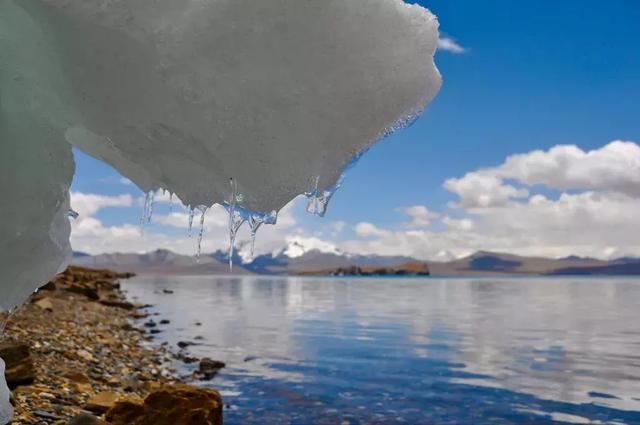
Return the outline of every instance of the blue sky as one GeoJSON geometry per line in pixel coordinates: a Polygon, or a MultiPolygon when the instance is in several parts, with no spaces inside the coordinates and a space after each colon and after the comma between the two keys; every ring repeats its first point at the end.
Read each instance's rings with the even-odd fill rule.
{"type": "MultiPolygon", "coordinates": [[[[294,236],[311,245],[352,251],[406,254],[426,258],[449,258],[480,249],[496,249],[531,254],[560,256],[571,253],[600,256],[640,255],[640,243],[620,237],[629,230],[624,211],[637,207],[635,192],[620,187],[632,187],[636,181],[632,172],[640,163],[635,142],[640,141],[639,101],[640,97],[640,4],[636,1],[538,1],[534,2],[433,0],[418,2],[439,16],[441,36],[455,41],[463,51],[440,50],[435,57],[444,81],[441,92],[418,122],[375,145],[349,173],[324,219],[304,214],[303,202],[298,202],[287,211],[292,222],[280,231],[270,231],[262,250],[272,250],[294,236]],[[476,205],[464,197],[462,183],[445,186],[445,181],[502,164],[509,155],[527,154],[540,149],[547,155],[537,160],[565,165],[550,168],[551,178],[544,180],[519,171],[500,169],[488,173],[501,187],[481,185],[489,198],[507,187],[505,203],[476,205]],[[534,208],[521,211],[521,217],[531,217],[532,235],[510,238],[495,232],[496,222],[512,223],[511,232],[524,233],[507,213],[531,204],[537,194],[551,202],[544,211],[534,208]],[[546,228],[543,222],[580,221],[596,233],[591,240],[569,232],[561,238],[550,236],[558,228],[546,228]],[[620,214],[603,223],[596,211],[605,204],[620,209],[620,214]],[[594,161],[586,161],[580,152],[558,152],[551,150],[557,145],[574,145],[594,161]],[[465,220],[466,236],[446,219],[465,220]],[[605,148],[614,139],[633,143],[605,148]],[[594,184],[592,180],[606,181],[613,173],[617,176],[607,185],[594,184]],[[566,169],[585,178],[560,176],[566,169]],[[558,216],[549,216],[553,210],[564,209],[558,216]],[[584,163],[593,164],[594,170],[584,170],[584,163]],[[412,215],[401,209],[415,206],[412,215]],[[630,199],[617,199],[620,193],[630,199]]],[[[77,170],[72,190],[82,194],[142,196],[134,186],[123,184],[113,169],[77,152],[77,170]]],[[[122,204],[97,209],[92,216],[105,228],[136,224],[141,213],[138,199],[122,204]]],[[[166,236],[148,243],[151,250],[164,243],[168,249],[186,250],[172,239],[182,237],[185,229],[156,225],[148,231],[166,236]]],[[[76,248],[95,252],[128,247],[129,243],[96,245],[90,238],[75,238],[76,248]]],[[[205,248],[215,249],[226,243],[221,232],[211,231],[207,238],[220,238],[219,244],[209,241],[205,248]]],[[[165,204],[158,206],[159,215],[169,213],[165,204]]]]}

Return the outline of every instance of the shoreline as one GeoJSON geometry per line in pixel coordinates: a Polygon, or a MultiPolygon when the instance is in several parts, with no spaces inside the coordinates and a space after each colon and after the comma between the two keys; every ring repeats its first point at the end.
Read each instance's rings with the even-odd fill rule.
{"type": "MultiPolygon", "coordinates": [[[[127,300],[120,288],[119,279],[132,278],[133,274],[74,267],[70,267],[38,291],[8,320],[4,336],[0,341],[0,351],[7,364],[7,380],[12,390],[12,401],[15,411],[11,425],[46,424],[65,425],[84,415],[86,423],[133,423],[132,419],[121,419],[133,412],[141,416],[136,424],[161,423],[150,416],[166,416],[174,413],[172,422],[180,424],[178,414],[188,414],[186,405],[180,410],[181,397],[190,392],[188,399],[201,398],[207,413],[200,424],[222,423],[222,404],[219,394],[213,390],[188,386],[171,366],[177,355],[165,345],[151,344],[153,336],[147,333],[138,321],[150,316],[142,309],[149,306],[135,304],[127,300]],[[178,404],[163,407],[173,409],[161,415],[159,411],[163,406],[152,406],[151,400],[158,393],[165,397],[180,397],[178,404]],[[110,419],[110,422],[96,422],[95,418],[110,419]]],[[[193,415],[195,406],[188,406],[193,415]]]]}

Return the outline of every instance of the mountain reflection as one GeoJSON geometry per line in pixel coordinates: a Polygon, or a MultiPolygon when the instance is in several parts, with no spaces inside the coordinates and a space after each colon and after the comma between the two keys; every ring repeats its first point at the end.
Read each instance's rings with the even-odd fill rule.
{"type": "Polygon", "coordinates": [[[435,421],[456,423],[482,418],[500,423],[528,420],[556,422],[613,421],[627,422],[640,421],[640,332],[637,328],[637,306],[640,299],[640,281],[629,279],[413,279],[351,279],[172,277],[139,277],[124,283],[129,293],[153,304],[153,310],[172,321],[159,338],[170,343],[204,337],[203,344],[190,347],[191,354],[224,360],[228,366],[210,385],[222,390],[231,406],[226,417],[242,421],[288,418],[313,418],[312,423],[327,423],[339,419],[359,423],[435,421]],[[168,295],[161,290],[170,288],[175,293],[168,295]]]}

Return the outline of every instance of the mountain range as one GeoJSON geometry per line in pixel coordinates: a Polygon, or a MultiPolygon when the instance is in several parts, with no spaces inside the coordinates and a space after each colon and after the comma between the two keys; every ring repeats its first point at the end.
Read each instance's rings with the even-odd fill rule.
{"type": "MultiPolygon", "coordinates": [[[[324,251],[296,246],[294,250],[288,247],[276,252],[255,257],[252,262],[244,262],[238,254],[234,255],[233,274],[303,275],[388,274],[430,274],[434,276],[498,276],[521,275],[640,275],[640,258],[622,258],[608,261],[574,256],[558,259],[521,256],[511,254],[482,251],[466,257],[449,261],[425,263],[410,257],[399,256],[357,255],[342,253],[338,251],[324,251]]],[[[94,256],[75,252],[72,264],[96,268],[106,268],[122,272],[132,272],[142,274],[181,274],[202,275],[229,274],[228,253],[220,251],[197,258],[174,253],[168,250],[158,250],[148,253],[125,253],[103,254],[94,256]]]]}

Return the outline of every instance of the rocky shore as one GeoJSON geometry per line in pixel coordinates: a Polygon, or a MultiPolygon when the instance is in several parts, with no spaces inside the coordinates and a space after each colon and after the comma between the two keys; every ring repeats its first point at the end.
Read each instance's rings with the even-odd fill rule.
{"type": "Polygon", "coordinates": [[[164,346],[155,348],[146,343],[150,338],[144,330],[135,327],[135,321],[146,318],[143,307],[127,301],[120,290],[119,279],[128,278],[131,274],[71,267],[33,295],[27,303],[8,320],[4,338],[0,340],[0,355],[7,364],[6,377],[12,392],[12,400],[15,410],[13,424],[56,425],[112,424],[117,425],[185,425],[189,424],[216,425],[222,423],[222,402],[219,394],[213,390],[195,387],[182,383],[170,365],[175,356],[164,346]]]}

